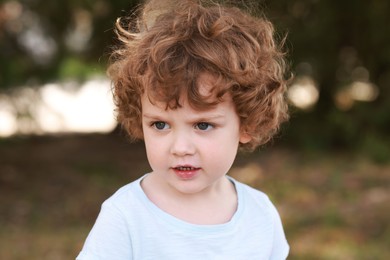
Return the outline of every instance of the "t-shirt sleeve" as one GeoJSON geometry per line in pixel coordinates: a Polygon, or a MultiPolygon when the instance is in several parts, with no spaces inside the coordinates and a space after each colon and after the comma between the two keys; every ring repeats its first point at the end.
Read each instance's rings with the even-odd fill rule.
{"type": "Polygon", "coordinates": [[[289,253],[289,247],[283,228],[282,222],[278,212],[277,211],[275,207],[271,204],[271,208],[273,216],[274,224],[273,245],[271,254],[270,259],[273,260],[282,260],[286,259],[289,253]]]}
{"type": "Polygon", "coordinates": [[[88,260],[92,259],[96,260],[111,259],[132,259],[132,254],[131,239],[125,219],[122,212],[113,204],[106,200],[103,204],[98,217],[94,225],[85,242],[83,249],[77,257],[76,260],[88,260]]]}

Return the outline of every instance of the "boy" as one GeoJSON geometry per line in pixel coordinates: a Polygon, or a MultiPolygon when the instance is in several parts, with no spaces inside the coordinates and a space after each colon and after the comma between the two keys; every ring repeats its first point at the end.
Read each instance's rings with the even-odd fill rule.
{"type": "Polygon", "coordinates": [[[236,8],[214,4],[204,5],[197,0],[165,1],[148,1],[141,11],[139,19],[125,27],[117,21],[117,33],[123,44],[115,53],[108,71],[113,83],[119,121],[132,138],[144,140],[152,172],[123,187],[104,203],[98,218],[86,241],[78,259],[286,259],[289,249],[278,213],[266,195],[226,176],[233,163],[238,149],[252,150],[268,141],[287,117],[287,107],[283,97],[286,86],[284,75],[285,69],[283,55],[273,40],[273,27],[267,20],[253,17],[236,8]]]}

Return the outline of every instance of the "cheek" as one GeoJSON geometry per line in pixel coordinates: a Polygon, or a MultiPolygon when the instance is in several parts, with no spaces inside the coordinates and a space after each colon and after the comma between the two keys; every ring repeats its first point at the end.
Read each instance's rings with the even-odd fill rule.
{"type": "Polygon", "coordinates": [[[148,138],[148,134],[144,135],[144,141],[146,150],[146,154],[150,165],[152,168],[159,164],[163,157],[162,148],[161,150],[162,145],[161,142],[157,142],[156,140],[152,138],[148,138]]]}
{"type": "Polygon", "coordinates": [[[207,160],[216,162],[221,167],[230,167],[234,160],[236,156],[238,148],[239,141],[237,136],[227,136],[225,137],[221,136],[217,138],[214,138],[213,143],[209,143],[203,146],[203,151],[205,151],[204,155],[207,159],[207,160]]]}
{"type": "Polygon", "coordinates": [[[153,171],[155,171],[161,167],[164,162],[163,162],[161,154],[159,154],[157,150],[153,149],[148,149],[147,147],[147,157],[149,164],[153,171]]]}

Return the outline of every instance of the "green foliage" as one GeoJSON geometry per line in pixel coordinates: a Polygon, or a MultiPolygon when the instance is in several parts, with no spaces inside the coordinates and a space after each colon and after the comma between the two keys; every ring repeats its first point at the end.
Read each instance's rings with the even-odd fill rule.
{"type": "MultiPolygon", "coordinates": [[[[385,0],[371,1],[304,1],[267,1],[267,8],[266,12],[278,28],[288,32],[288,38],[289,56],[296,76],[308,75],[317,81],[320,94],[320,99],[318,103],[310,112],[293,112],[291,121],[286,131],[288,141],[296,145],[310,149],[366,149],[369,154],[384,159],[385,149],[378,144],[368,144],[377,139],[389,139],[390,127],[390,56],[390,34],[384,32],[384,24],[390,23],[390,18],[387,14],[390,9],[390,2],[385,0]],[[353,107],[348,110],[342,110],[335,106],[335,94],[353,80],[352,70],[358,67],[365,67],[369,72],[369,80],[379,88],[379,97],[374,101],[367,103],[355,103],[353,107]],[[310,69],[302,72],[298,66],[303,62],[310,64],[310,69]]],[[[382,146],[388,145],[382,142],[382,146]]]]}
{"type": "Polygon", "coordinates": [[[64,77],[85,78],[96,66],[105,67],[106,57],[105,55],[113,41],[114,34],[112,29],[117,17],[123,15],[122,10],[129,10],[136,5],[138,1],[128,1],[124,0],[112,1],[105,0],[93,1],[88,0],[74,1],[45,1],[41,0],[31,1],[5,1],[0,4],[0,13],[5,13],[5,19],[0,22],[0,89],[8,88],[24,84],[32,80],[37,84],[41,84],[64,77]],[[70,37],[73,32],[76,37],[70,37]],[[75,64],[75,68],[68,67],[75,64]],[[83,35],[87,38],[82,39],[83,35]]]}
{"type": "Polygon", "coordinates": [[[100,66],[99,68],[97,64],[88,64],[74,57],[67,57],[61,64],[59,68],[58,75],[59,78],[62,79],[74,78],[82,81],[87,79],[90,76],[96,74],[103,74],[105,69],[100,66]]]}

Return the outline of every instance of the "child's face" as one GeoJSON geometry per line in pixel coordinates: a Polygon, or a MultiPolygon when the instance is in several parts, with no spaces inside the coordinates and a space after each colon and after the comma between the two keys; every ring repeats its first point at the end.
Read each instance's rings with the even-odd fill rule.
{"type": "MultiPolygon", "coordinates": [[[[245,143],[251,141],[248,136],[240,132],[240,122],[233,102],[227,93],[224,100],[211,109],[203,111],[194,110],[185,100],[181,100],[182,107],[174,110],[165,108],[165,104],[157,102],[151,103],[145,94],[142,98],[142,122],[144,138],[148,159],[154,174],[158,177],[164,186],[181,193],[192,194],[211,190],[217,187],[232,165],[238,149],[239,142],[245,143]]],[[[206,91],[209,87],[206,80],[202,86],[206,91]]]]}

